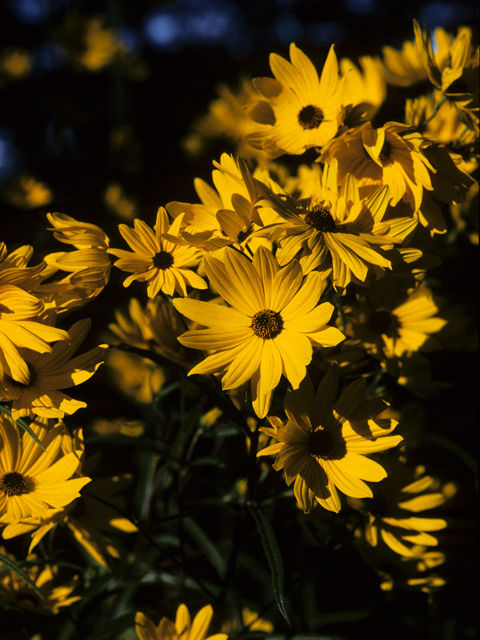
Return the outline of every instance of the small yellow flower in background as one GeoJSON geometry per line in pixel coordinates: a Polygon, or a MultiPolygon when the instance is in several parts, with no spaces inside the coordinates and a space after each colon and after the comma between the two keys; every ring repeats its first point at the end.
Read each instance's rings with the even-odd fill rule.
{"type": "Polygon", "coordinates": [[[108,375],[111,377],[113,386],[117,388],[133,401],[142,404],[149,404],[160,390],[166,380],[166,375],[163,369],[147,358],[143,358],[120,350],[111,349],[106,357],[106,367],[108,375]]]}
{"type": "Polygon", "coordinates": [[[145,432],[145,424],[140,420],[128,420],[124,418],[118,418],[110,420],[103,418],[95,418],[92,424],[92,429],[98,434],[105,437],[120,434],[125,436],[134,438],[142,436],[145,432]]]}
{"type": "Polygon", "coordinates": [[[28,384],[30,377],[30,372],[27,364],[18,349],[26,348],[39,353],[52,353],[52,347],[47,343],[62,340],[71,341],[68,332],[37,321],[44,313],[44,303],[17,286],[7,285],[0,287],[0,377],[2,378],[5,371],[14,380],[22,384],[28,384]]]}
{"type": "MultiPolygon", "coordinates": [[[[62,576],[60,567],[52,565],[33,564],[29,566],[24,566],[23,569],[42,594],[43,600],[18,574],[3,565],[0,557],[0,596],[8,601],[7,606],[23,612],[27,611],[45,615],[59,614],[61,608],[68,606],[81,599],[80,595],[75,596],[71,595],[78,583],[78,575],[68,579],[62,576]]],[[[15,558],[10,554],[6,553],[4,548],[0,548],[0,553],[15,561],[15,558]]],[[[37,561],[38,557],[34,554],[30,554],[27,558],[27,562],[37,561]]]]}
{"type": "Polygon", "coordinates": [[[390,46],[383,47],[383,63],[385,70],[385,76],[388,83],[397,86],[408,87],[423,81],[427,80],[427,73],[422,63],[421,56],[421,48],[414,37],[413,41],[406,40],[403,44],[400,52],[390,46]]]}
{"type": "Polygon", "coordinates": [[[10,82],[14,82],[23,79],[29,75],[32,68],[32,59],[30,53],[26,50],[18,48],[6,48],[0,54],[0,88],[10,82]]]}
{"type": "Polygon", "coordinates": [[[45,448],[44,452],[30,435],[22,430],[13,422],[0,414],[0,438],[3,444],[0,453],[0,522],[4,524],[12,524],[29,517],[43,517],[48,509],[64,507],[79,497],[81,488],[90,482],[90,478],[84,477],[74,478],[80,463],[80,459],[75,451],[66,453],[61,449],[65,435],[65,428],[62,424],[47,430],[33,422],[30,427],[41,441],[45,448]]]}
{"type": "Polygon", "coordinates": [[[121,47],[114,29],[106,26],[104,17],[99,16],[87,17],[71,12],[65,19],[63,23],[56,31],[55,36],[56,40],[65,51],[75,67],[95,73],[114,62],[120,52],[121,47]]]}
{"type": "Polygon", "coordinates": [[[138,214],[138,209],[137,204],[134,198],[128,196],[123,186],[117,182],[112,182],[107,185],[104,194],[104,202],[106,207],[120,219],[126,221],[132,221],[138,214]]]}
{"type": "Polygon", "coordinates": [[[59,390],[79,385],[91,378],[103,361],[106,345],[101,345],[79,356],[72,357],[88,333],[92,322],[88,319],[83,319],[74,324],[69,330],[70,342],[57,342],[50,352],[42,354],[26,348],[19,349],[19,353],[27,365],[30,376],[28,382],[19,382],[7,374],[0,386],[0,392],[6,400],[13,400],[11,411],[14,421],[20,417],[37,415],[46,418],[62,418],[66,412],[69,416],[79,409],[87,406],[85,402],[74,400],[59,390]]]}
{"type": "Polygon", "coordinates": [[[150,618],[141,612],[137,612],[135,617],[136,629],[139,640],[227,640],[228,636],[224,633],[215,634],[207,637],[207,633],[213,614],[213,610],[210,604],[204,607],[197,613],[192,623],[189,611],[185,605],[181,604],[177,610],[176,618],[174,623],[164,617],[156,627],[150,618]]]}
{"type": "Polygon", "coordinates": [[[388,449],[397,445],[403,437],[389,435],[398,424],[393,420],[375,417],[384,410],[387,403],[379,397],[364,401],[366,381],[359,379],[349,385],[337,400],[339,377],[337,368],[333,366],[325,376],[315,393],[311,380],[307,377],[297,390],[288,391],[285,400],[285,409],[288,420],[283,426],[265,427],[259,429],[279,442],[260,451],[257,455],[277,455],[273,468],[278,471],[284,469],[288,486],[294,482],[294,492],[300,507],[308,513],[317,503],[329,511],[340,512],[341,504],[337,488],[348,496],[359,498],[373,495],[371,489],[364,481],[378,482],[388,475],[382,466],[364,455],[388,449]]]}
{"type": "Polygon", "coordinates": [[[261,247],[256,252],[252,263],[248,258],[230,248],[225,249],[225,264],[210,256],[205,259],[207,275],[212,286],[231,307],[190,299],[177,299],[172,302],[179,312],[209,329],[190,330],[178,338],[181,343],[192,348],[217,351],[190,370],[189,375],[221,373],[223,390],[234,389],[251,380],[253,407],[258,417],[265,417],[270,407],[273,392],[283,374],[296,389],[306,374],[306,367],[312,359],[313,345],[334,346],[345,338],[338,329],[326,325],[334,310],[330,303],[317,304],[325,284],[317,271],[304,278],[299,264],[295,261],[281,269],[272,253],[261,247]]]}
{"type": "Polygon", "coordinates": [[[2,198],[18,209],[29,210],[50,204],[53,199],[53,194],[49,187],[44,183],[32,176],[24,174],[9,182],[2,191],[2,198]]]}
{"type": "Polygon", "coordinates": [[[244,141],[245,136],[258,128],[245,110],[245,105],[260,97],[252,85],[251,80],[243,78],[239,83],[238,88],[233,89],[224,84],[220,84],[217,89],[219,97],[209,104],[208,113],[200,117],[194,124],[191,132],[183,141],[182,145],[186,152],[193,156],[200,155],[206,148],[209,142],[217,138],[224,138],[236,145],[234,156],[245,158],[254,158],[261,164],[265,163],[269,157],[262,151],[255,149],[244,141]]]}
{"type": "Polygon", "coordinates": [[[153,231],[146,223],[138,219],[134,219],[134,230],[123,224],[119,225],[120,232],[134,252],[130,252],[120,249],[109,249],[108,253],[112,254],[119,258],[114,264],[117,268],[133,274],[124,281],[124,287],[128,286],[134,281],[148,282],[147,293],[149,298],[153,298],[161,291],[170,296],[176,291],[179,295],[186,296],[186,285],[201,289],[207,289],[207,283],[190,268],[197,266],[199,259],[198,249],[187,244],[180,236],[180,231],[183,219],[183,215],[178,216],[170,226],[167,211],[161,206],[157,213],[156,223],[153,231]]]}
{"type": "Polygon", "coordinates": [[[275,53],[270,55],[270,66],[276,79],[266,78],[255,78],[253,83],[258,92],[266,99],[255,101],[249,108],[250,118],[263,126],[261,130],[247,135],[245,140],[255,148],[262,149],[273,159],[285,153],[292,154],[302,154],[310,147],[322,147],[336,135],[339,123],[338,118],[342,105],[342,92],[337,59],[332,45],[323,68],[320,79],[314,66],[308,57],[292,43],[290,47],[291,63],[275,53]]]}

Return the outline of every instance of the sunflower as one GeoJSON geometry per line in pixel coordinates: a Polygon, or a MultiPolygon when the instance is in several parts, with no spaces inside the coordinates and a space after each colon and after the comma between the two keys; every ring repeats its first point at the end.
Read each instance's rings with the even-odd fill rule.
{"type": "Polygon", "coordinates": [[[303,280],[301,266],[295,261],[281,269],[272,253],[261,247],[256,252],[252,263],[243,255],[229,248],[225,249],[225,264],[210,256],[206,257],[206,271],[212,286],[231,307],[190,299],[174,300],[174,305],[182,314],[208,328],[187,332],[178,338],[181,343],[192,348],[217,351],[191,370],[188,375],[221,373],[223,389],[234,389],[251,380],[253,405],[258,417],[264,417],[269,409],[273,392],[283,373],[295,389],[306,375],[306,367],[312,359],[312,344],[332,347],[345,338],[337,328],[326,326],[334,310],[330,303],[317,304],[324,284],[319,273],[311,273],[303,280]]]}
{"type": "Polygon", "coordinates": [[[200,610],[195,617],[192,624],[189,611],[186,605],[182,604],[177,608],[176,618],[174,623],[164,617],[156,627],[150,618],[141,612],[137,612],[135,618],[137,634],[140,640],[186,640],[227,640],[228,635],[224,633],[219,633],[207,637],[207,632],[213,613],[212,605],[207,605],[200,610]]]}
{"type": "Polygon", "coordinates": [[[267,100],[257,100],[249,108],[250,118],[264,127],[260,130],[247,135],[245,140],[255,148],[262,149],[271,157],[277,157],[285,153],[297,155],[312,147],[322,147],[334,137],[338,129],[338,118],[342,105],[342,92],[337,59],[332,45],[329,51],[320,79],[314,66],[308,57],[292,43],[290,47],[291,63],[275,53],[270,55],[270,66],[276,79],[266,78],[257,78],[253,80],[254,87],[267,100]]]}
{"type": "Polygon", "coordinates": [[[312,382],[307,377],[297,390],[288,391],[285,400],[285,409],[288,420],[283,426],[265,427],[259,429],[279,442],[259,451],[258,456],[278,454],[273,467],[277,471],[284,468],[288,486],[294,482],[294,493],[301,508],[308,513],[318,503],[327,510],[339,512],[341,505],[338,489],[348,496],[358,497],[372,497],[372,491],[363,480],[378,482],[387,476],[383,466],[363,455],[394,447],[402,440],[402,436],[389,436],[397,424],[395,420],[375,418],[388,404],[378,397],[364,402],[365,379],[357,380],[349,385],[336,402],[339,377],[337,369],[334,365],[324,377],[315,394],[312,382]]]}
{"type": "Polygon", "coordinates": [[[120,258],[113,265],[124,271],[132,273],[124,282],[125,288],[136,280],[149,283],[147,290],[148,297],[153,298],[161,291],[170,296],[176,291],[179,295],[186,296],[186,284],[199,289],[204,289],[208,287],[203,279],[189,268],[197,265],[199,258],[197,249],[188,245],[179,236],[183,219],[183,215],[178,216],[170,226],[167,211],[161,206],[157,213],[156,223],[153,231],[146,223],[138,219],[134,219],[134,230],[124,224],[119,225],[120,232],[125,240],[133,250],[134,253],[119,249],[109,249],[108,252],[120,258]]]}
{"type": "Polygon", "coordinates": [[[400,242],[406,234],[414,228],[417,222],[405,217],[383,222],[382,219],[388,203],[388,188],[378,188],[366,199],[361,199],[357,181],[351,176],[346,176],[338,190],[338,164],[334,157],[330,164],[326,164],[320,179],[308,197],[299,200],[283,190],[276,192],[257,180],[257,187],[265,200],[285,222],[274,223],[258,233],[267,234],[270,239],[279,241],[280,247],[276,254],[280,264],[286,264],[293,258],[298,258],[305,274],[315,269],[323,271],[333,268],[333,284],[336,290],[342,292],[352,280],[363,284],[372,270],[382,275],[385,268],[391,268],[391,262],[378,251],[377,246],[387,247],[400,242]]]}
{"type": "Polygon", "coordinates": [[[62,447],[65,436],[65,429],[63,425],[59,425],[47,431],[39,425],[32,423],[30,427],[45,447],[44,452],[29,434],[20,430],[12,420],[0,415],[0,438],[3,444],[0,454],[0,522],[4,524],[16,523],[25,518],[40,517],[46,513],[49,508],[58,508],[66,506],[79,496],[79,490],[91,480],[86,477],[74,478],[80,463],[77,453],[73,450],[66,454],[62,447]]]}
{"type": "Polygon", "coordinates": [[[102,345],[91,350],[82,355],[71,358],[88,333],[91,323],[90,319],[83,319],[73,325],[68,332],[71,339],[71,344],[64,342],[57,342],[53,347],[51,352],[40,354],[30,349],[19,349],[20,354],[28,366],[30,377],[28,383],[21,383],[6,374],[0,389],[6,399],[13,400],[12,407],[12,415],[15,420],[19,417],[36,415],[48,418],[62,418],[65,413],[72,414],[78,409],[87,406],[85,402],[77,401],[62,393],[60,389],[76,386],[88,380],[103,362],[102,357],[108,345],[102,345]]]}

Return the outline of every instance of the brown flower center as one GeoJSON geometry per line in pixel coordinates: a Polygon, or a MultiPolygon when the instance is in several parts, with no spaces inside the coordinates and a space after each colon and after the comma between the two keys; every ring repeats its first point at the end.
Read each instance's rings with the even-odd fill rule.
{"type": "Polygon", "coordinates": [[[153,258],[153,263],[154,267],[158,269],[163,270],[169,269],[173,265],[174,261],[173,254],[163,250],[155,254],[153,258]]]}
{"type": "MultiPolygon", "coordinates": [[[[379,157],[380,162],[385,166],[393,163],[393,159],[391,158],[392,150],[392,146],[389,140],[385,139],[384,143],[380,152],[379,157]]],[[[364,147],[365,156],[366,155],[370,161],[375,162],[372,158],[364,147]]]]}
{"type": "Polygon", "coordinates": [[[324,459],[331,459],[333,456],[337,447],[336,443],[330,432],[322,428],[319,428],[310,435],[308,442],[308,449],[311,456],[324,459]]]}
{"type": "Polygon", "coordinates": [[[321,205],[317,205],[305,214],[304,220],[317,231],[332,231],[335,227],[335,222],[328,208],[321,205]]]}
{"type": "Polygon", "coordinates": [[[398,336],[398,330],[400,327],[400,323],[397,316],[384,309],[381,309],[376,311],[370,316],[369,323],[370,328],[377,333],[393,336],[398,336]]]}
{"type": "Polygon", "coordinates": [[[2,491],[8,496],[22,495],[27,492],[27,485],[25,477],[21,474],[17,472],[9,472],[2,477],[0,483],[0,491],[2,491]]]}
{"type": "Polygon", "coordinates": [[[268,309],[256,313],[253,317],[251,327],[255,335],[263,339],[272,339],[278,336],[281,332],[283,328],[283,320],[280,313],[268,309]]]}
{"type": "Polygon", "coordinates": [[[309,105],[302,108],[298,114],[298,121],[302,128],[306,130],[317,129],[324,120],[324,116],[323,112],[320,108],[313,105],[309,105]]]}

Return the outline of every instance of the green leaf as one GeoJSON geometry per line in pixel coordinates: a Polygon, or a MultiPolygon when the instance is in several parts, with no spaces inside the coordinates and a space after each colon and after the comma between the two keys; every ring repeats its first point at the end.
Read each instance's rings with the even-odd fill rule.
{"type": "Polygon", "coordinates": [[[25,581],[39,597],[43,600],[45,599],[42,593],[31,579],[16,563],[6,556],[0,553],[0,572],[4,571],[3,570],[2,565],[13,571],[25,581]]]}
{"type": "Polygon", "coordinates": [[[269,521],[263,512],[253,505],[249,505],[248,508],[257,526],[261,539],[267,560],[270,567],[273,591],[278,608],[289,625],[292,626],[286,610],[284,592],[284,582],[283,563],[281,554],[274,531],[269,521]]]}
{"type": "Polygon", "coordinates": [[[45,447],[28,425],[20,418],[16,420],[12,417],[11,411],[7,408],[0,404],[0,413],[4,413],[6,415],[14,422],[31,436],[35,441],[39,445],[43,451],[45,451],[45,447]]]}
{"type": "Polygon", "coordinates": [[[204,553],[206,557],[219,576],[223,579],[225,575],[226,569],[225,562],[215,546],[207,535],[194,519],[190,517],[183,518],[183,525],[186,530],[198,545],[200,550],[204,553]]]}

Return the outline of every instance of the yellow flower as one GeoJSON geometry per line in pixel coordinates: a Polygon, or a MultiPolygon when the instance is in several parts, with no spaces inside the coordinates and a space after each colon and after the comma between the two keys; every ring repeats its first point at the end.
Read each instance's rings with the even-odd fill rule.
{"type": "Polygon", "coordinates": [[[53,199],[53,193],[46,184],[29,175],[24,174],[9,182],[3,190],[2,195],[7,202],[17,208],[25,210],[31,210],[49,204],[53,199]]]}
{"type": "Polygon", "coordinates": [[[309,512],[317,502],[327,510],[338,512],[342,506],[337,488],[349,497],[372,497],[372,491],[363,480],[378,482],[387,476],[382,466],[363,455],[394,447],[402,440],[402,436],[389,436],[397,424],[395,420],[375,418],[385,407],[387,403],[379,398],[364,401],[365,379],[357,380],[348,386],[336,401],[339,378],[337,367],[332,367],[322,380],[316,392],[309,378],[305,379],[298,390],[288,391],[285,400],[285,410],[288,420],[283,426],[265,427],[260,430],[279,441],[261,451],[258,456],[278,454],[273,467],[277,471],[284,468],[288,486],[294,482],[294,490],[298,503],[305,512],[309,512]]]}
{"type": "Polygon", "coordinates": [[[351,128],[373,118],[385,100],[386,96],[386,86],[385,73],[380,60],[369,56],[364,56],[359,59],[362,71],[350,60],[346,58],[341,59],[340,64],[341,77],[344,78],[343,105],[343,112],[341,117],[346,128],[351,128]]]}
{"type": "Polygon", "coordinates": [[[80,489],[89,482],[90,478],[72,478],[77,471],[80,461],[76,451],[65,453],[62,449],[65,432],[63,425],[59,425],[47,431],[33,422],[30,427],[41,441],[45,448],[45,453],[29,434],[20,430],[11,420],[2,415],[0,419],[0,439],[4,442],[0,454],[0,522],[4,524],[16,523],[25,518],[43,516],[49,508],[58,508],[66,506],[79,496],[80,489]]]}
{"type": "Polygon", "coordinates": [[[312,359],[312,344],[332,347],[345,338],[340,331],[327,325],[334,308],[329,302],[317,306],[323,285],[320,274],[311,272],[304,280],[300,266],[295,260],[281,270],[273,254],[262,247],[256,252],[252,263],[243,255],[230,248],[225,249],[225,264],[210,256],[205,259],[207,275],[212,285],[230,307],[190,299],[174,300],[174,305],[182,314],[209,328],[187,332],[178,338],[183,345],[193,348],[216,351],[190,371],[188,375],[221,373],[223,389],[234,389],[251,380],[253,406],[258,417],[264,417],[269,410],[273,392],[283,373],[295,389],[306,375],[306,367],[312,359]]]}
{"type": "Polygon", "coordinates": [[[28,51],[18,48],[6,48],[0,54],[0,87],[1,87],[8,83],[23,79],[29,75],[32,67],[32,59],[28,51]]]}
{"type": "Polygon", "coordinates": [[[308,57],[292,43],[290,47],[291,63],[275,53],[270,55],[270,66],[276,79],[266,78],[254,79],[253,84],[257,90],[267,100],[257,100],[250,108],[250,116],[254,121],[263,125],[262,129],[246,136],[246,141],[256,148],[262,149],[271,157],[277,157],[285,153],[292,154],[303,154],[307,148],[323,146],[334,137],[338,129],[338,118],[342,104],[342,97],[337,60],[332,44],[319,81],[316,69],[308,57]]]}
{"type": "Polygon", "coordinates": [[[26,348],[39,353],[52,353],[52,347],[47,343],[60,340],[70,340],[69,334],[65,331],[37,321],[44,311],[44,303],[20,288],[12,285],[0,286],[0,378],[6,370],[11,378],[22,384],[28,384],[30,377],[30,372],[27,364],[18,349],[26,348]]]}
{"type": "Polygon", "coordinates": [[[285,264],[297,257],[305,274],[315,269],[324,270],[333,268],[333,282],[335,289],[343,291],[352,280],[364,283],[372,267],[380,274],[386,268],[391,268],[391,262],[376,249],[375,245],[386,246],[400,242],[404,233],[412,229],[416,223],[407,218],[400,218],[384,223],[382,219],[388,203],[388,193],[386,189],[378,189],[367,199],[361,200],[356,180],[350,176],[343,181],[339,191],[337,185],[337,163],[334,158],[330,165],[325,165],[321,180],[310,197],[298,200],[286,192],[275,193],[264,185],[258,184],[263,196],[285,222],[271,225],[259,233],[267,233],[271,239],[278,239],[280,244],[277,254],[280,264],[285,264]]]}
{"type": "Polygon", "coordinates": [[[76,251],[49,253],[45,258],[48,268],[45,274],[45,278],[53,276],[59,270],[69,272],[68,276],[60,280],[42,284],[35,292],[46,300],[46,306],[55,308],[60,312],[84,305],[98,295],[108,282],[111,268],[111,262],[107,252],[109,240],[105,233],[95,224],[78,221],[70,216],[60,213],[48,213],[47,217],[52,226],[55,238],[61,242],[75,247],[76,251]]]}
{"type": "Polygon", "coordinates": [[[409,133],[406,125],[390,122],[376,129],[368,122],[359,127],[343,134],[336,139],[325,149],[320,158],[322,162],[329,162],[334,158],[338,159],[339,183],[349,172],[357,179],[360,187],[370,187],[372,191],[376,186],[389,185],[389,199],[391,204],[395,205],[402,200],[408,203],[414,214],[418,211],[422,202],[424,189],[433,191],[430,173],[435,171],[421,148],[423,142],[422,135],[415,133],[409,133]]]}
{"type": "MultiPolygon", "coordinates": [[[[34,554],[27,556],[27,562],[36,562],[22,568],[42,594],[43,599],[39,597],[29,584],[14,571],[2,567],[2,563],[0,558],[0,596],[6,599],[10,607],[23,612],[27,611],[45,615],[58,614],[61,607],[68,606],[81,599],[81,595],[71,596],[78,583],[78,575],[66,580],[60,573],[59,567],[55,565],[45,565],[37,564],[39,558],[34,554]]],[[[5,549],[0,548],[0,553],[15,561],[15,558],[10,554],[5,553],[5,549]]]]}
{"type": "Polygon", "coordinates": [[[26,348],[18,350],[27,365],[30,375],[29,381],[25,383],[16,381],[7,374],[0,387],[0,391],[9,400],[13,400],[12,407],[12,416],[15,420],[20,417],[37,415],[47,418],[62,418],[65,413],[71,415],[78,409],[87,406],[85,402],[75,400],[64,394],[60,390],[81,384],[91,377],[102,363],[103,354],[108,345],[102,345],[91,350],[82,355],[71,358],[86,336],[91,326],[91,320],[83,319],[74,324],[68,332],[72,343],[60,342],[53,346],[51,352],[41,354],[26,348]]]}
{"type": "Polygon", "coordinates": [[[170,296],[176,291],[179,295],[186,296],[186,284],[199,289],[204,289],[208,287],[203,279],[190,268],[197,265],[199,258],[197,249],[188,245],[180,236],[183,215],[178,216],[173,223],[169,225],[168,214],[161,206],[158,210],[154,231],[142,220],[134,219],[134,230],[124,224],[119,225],[120,232],[125,240],[133,250],[134,253],[119,249],[109,249],[108,252],[120,258],[113,264],[120,269],[133,274],[124,281],[125,288],[136,280],[148,283],[147,293],[149,298],[153,298],[161,291],[170,296]]]}
{"type": "Polygon", "coordinates": [[[441,347],[431,336],[436,333],[447,324],[446,320],[435,316],[439,311],[440,301],[436,299],[426,285],[422,283],[407,293],[398,288],[390,279],[381,282],[377,289],[369,296],[358,297],[359,308],[353,310],[353,319],[350,331],[353,337],[361,340],[367,351],[375,355],[382,354],[388,358],[401,357],[419,351],[428,351],[441,347]]]}
{"type": "MultiPolygon", "coordinates": [[[[367,518],[365,525],[356,531],[356,537],[360,539],[364,538],[370,546],[377,547],[380,539],[394,552],[406,558],[417,558],[419,547],[438,546],[438,539],[431,533],[444,529],[447,525],[446,519],[426,517],[423,512],[441,506],[455,493],[456,489],[452,483],[441,484],[439,480],[425,474],[425,467],[419,465],[413,470],[398,462],[389,471],[388,479],[380,485],[377,495],[370,499],[349,499],[351,506],[364,512],[367,518]]],[[[434,562],[426,557],[425,562],[434,562]]]]}
{"type": "Polygon", "coordinates": [[[207,605],[200,610],[195,617],[192,624],[189,612],[185,604],[181,604],[177,610],[176,618],[174,623],[164,617],[156,627],[150,618],[141,612],[137,612],[135,618],[137,634],[140,640],[227,640],[227,634],[221,633],[215,634],[207,637],[207,632],[213,613],[212,605],[207,605]]]}
{"type": "MultiPolygon", "coordinates": [[[[256,631],[265,634],[271,633],[275,630],[273,624],[269,621],[260,617],[258,613],[245,607],[242,610],[242,617],[244,628],[250,632],[254,632],[256,631]]],[[[222,631],[231,634],[240,630],[236,621],[234,620],[230,620],[222,625],[222,631]]]]}

